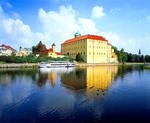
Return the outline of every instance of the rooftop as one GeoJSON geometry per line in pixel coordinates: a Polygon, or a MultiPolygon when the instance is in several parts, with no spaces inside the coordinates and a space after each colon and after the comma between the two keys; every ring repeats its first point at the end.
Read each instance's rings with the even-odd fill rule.
{"type": "Polygon", "coordinates": [[[92,39],[104,41],[108,42],[104,37],[96,35],[86,34],[87,35],[82,35],[68,40],[64,41],[63,45],[64,44],[65,44],[76,41],[83,39],[92,39]]]}
{"type": "MultiPolygon", "coordinates": [[[[49,52],[53,52],[53,49],[51,48],[46,50],[49,52]]],[[[59,52],[54,52],[58,55],[61,55],[61,53],[59,52]]]]}
{"type": "Polygon", "coordinates": [[[15,51],[15,49],[14,49],[10,46],[9,45],[1,44],[0,46],[5,48],[8,49],[15,51]]]}

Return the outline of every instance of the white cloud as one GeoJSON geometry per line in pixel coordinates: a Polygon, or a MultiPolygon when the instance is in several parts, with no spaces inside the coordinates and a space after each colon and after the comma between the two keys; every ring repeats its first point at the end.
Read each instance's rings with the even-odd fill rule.
{"type": "Polygon", "coordinates": [[[6,6],[9,8],[12,8],[13,7],[12,4],[11,4],[8,2],[6,2],[6,6]]]}
{"type": "MultiPolygon", "coordinates": [[[[67,39],[72,38],[74,33],[79,30],[82,33],[80,34],[91,33],[96,33],[97,31],[96,27],[95,26],[95,22],[92,20],[88,18],[78,17],[77,11],[76,11],[70,6],[66,7],[64,6],[60,6],[59,11],[48,11],[46,12],[43,8],[39,9],[39,14],[38,14],[40,22],[41,22],[43,28],[44,34],[45,37],[50,40],[51,43],[54,42],[57,44],[59,44],[63,42],[63,41],[67,39]]],[[[57,47],[60,49],[60,46],[57,47]]]]}
{"type": "Polygon", "coordinates": [[[16,18],[18,17],[12,18],[8,17],[8,15],[4,13],[4,12],[1,6],[0,7],[0,38],[2,42],[0,43],[4,43],[8,44],[17,49],[19,49],[19,47],[20,45],[24,47],[33,47],[31,46],[36,45],[39,40],[43,39],[44,35],[42,33],[38,32],[34,33],[31,29],[29,25],[25,24],[22,20],[18,19],[16,18]]]}
{"type": "Polygon", "coordinates": [[[120,36],[118,34],[111,32],[100,32],[99,35],[101,35],[107,39],[112,45],[117,46],[118,46],[118,45],[120,42],[120,36]]]}
{"type": "Polygon", "coordinates": [[[18,17],[11,18],[7,15],[4,12],[1,6],[0,7],[0,38],[12,45],[16,48],[17,48],[17,50],[20,45],[24,47],[31,47],[31,46],[36,44],[40,40],[44,41],[49,48],[54,41],[57,45],[57,48],[60,49],[60,44],[65,40],[73,37],[73,36],[76,31],[80,31],[82,35],[83,34],[88,33],[97,34],[98,30],[95,25],[95,22],[89,18],[79,17],[77,11],[76,11],[70,6],[64,7],[66,6],[60,6],[58,11],[45,11],[44,9],[40,8],[38,14],[38,18],[40,22],[41,31],[39,32],[34,32],[32,31],[30,26],[26,24],[20,19],[18,19],[18,17]]]}
{"type": "Polygon", "coordinates": [[[86,18],[78,18],[79,30],[80,30],[84,33],[93,33],[94,34],[98,32],[98,31],[95,26],[95,22],[90,19],[86,18]]]}
{"type": "MultiPolygon", "coordinates": [[[[149,36],[145,36],[145,38],[141,39],[137,39],[131,38],[130,39],[124,38],[113,32],[105,32],[100,30],[96,27],[96,23],[90,18],[88,18],[80,17],[77,11],[76,11],[70,6],[64,7],[66,6],[60,6],[58,11],[45,11],[43,8],[39,9],[38,14],[38,18],[40,22],[40,26],[41,30],[40,32],[33,32],[30,26],[26,24],[20,19],[17,18],[19,17],[11,18],[7,16],[4,12],[1,6],[0,7],[0,40],[4,40],[5,41],[9,44],[18,49],[20,45],[24,47],[31,47],[32,45],[36,45],[38,41],[42,40],[47,46],[48,49],[54,41],[55,42],[57,46],[57,50],[60,50],[60,45],[63,41],[67,39],[72,38],[75,32],[78,31],[82,34],[98,34],[103,36],[113,45],[118,47],[119,48],[124,48],[125,50],[130,52],[135,51],[139,49],[139,47],[146,47],[142,50],[148,51],[148,47],[147,44],[150,44],[150,40],[149,36]],[[142,41],[144,40],[145,42],[140,43],[142,39],[142,41]]],[[[95,14],[100,16],[104,16],[105,14],[102,8],[101,10],[103,14],[95,14]]],[[[99,16],[94,16],[97,17],[99,16]]]]}
{"type": "Polygon", "coordinates": [[[92,17],[95,18],[99,18],[105,16],[104,8],[101,6],[95,6],[94,8],[93,6],[92,13],[92,17]]]}
{"type": "Polygon", "coordinates": [[[120,12],[122,10],[119,8],[114,8],[109,11],[113,14],[116,14],[120,12]]]}
{"type": "Polygon", "coordinates": [[[32,40],[33,38],[33,34],[31,30],[30,31],[30,27],[29,25],[25,25],[21,20],[17,19],[7,18],[3,18],[0,22],[1,26],[0,28],[0,32],[3,32],[0,35],[0,37],[6,40],[9,40],[11,44],[15,44],[14,45],[16,44],[24,46],[29,46],[29,47],[33,44],[32,40]]]}
{"type": "Polygon", "coordinates": [[[150,21],[150,16],[147,16],[146,19],[150,21]]]}
{"type": "Polygon", "coordinates": [[[113,46],[115,46],[120,50],[122,48],[126,49],[125,50],[125,51],[134,53],[138,53],[136,52],[138,51],[141,44],[140,45],[140,41],[141,40],[132,38],[126,39],[125,39],[117,34],[112,32],[100,32],[99,35],[101,35],[107,39],[113,46]]]}
{"type": "Polygon", "coordinates": [[[1,18],[3,14],[3,10],[1,6],[0,7],[0,18],[1,18]]]}

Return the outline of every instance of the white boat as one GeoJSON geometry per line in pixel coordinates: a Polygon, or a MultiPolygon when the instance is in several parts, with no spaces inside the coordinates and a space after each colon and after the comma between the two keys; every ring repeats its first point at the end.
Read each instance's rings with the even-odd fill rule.
{"type": "Polygon", "coordinates": [[[74,67],[75,65],[75,64],[70,62],[64,61],[51,61],[49,62],[41,62],[39,65],[40,68],[50,68],[63,67],[74,67]]]}

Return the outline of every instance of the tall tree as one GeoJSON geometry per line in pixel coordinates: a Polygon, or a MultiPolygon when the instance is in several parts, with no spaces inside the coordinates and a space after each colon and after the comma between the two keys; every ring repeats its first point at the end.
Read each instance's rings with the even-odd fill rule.
{"type": "Polygon", "coordinates": [[[140,48],[138,54],[141,55],[141,51],[140,48]]]}
{"type": "Polygon", "coordinates": [[[119,62],[124,64],[127,60],[127,53],[125,53],[123,47],[119,52],[118,50],[118,54],[117,52],[119,62]]]}
{"type": "Polygon", "coordinates": [[[37,45],[32,47],[33,54],[39,54],[40,56],[47,55],[48,51],[47,53],[47,49],[45,45],[46,44],[41,43],[43,42],[41,40],[37,45]]]}

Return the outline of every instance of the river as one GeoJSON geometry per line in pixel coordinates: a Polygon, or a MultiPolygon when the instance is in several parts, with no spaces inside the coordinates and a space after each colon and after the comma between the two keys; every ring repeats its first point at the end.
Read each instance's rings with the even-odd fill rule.
{"type": "Polygon", "coordinates": [[[0,123],[29,123],[68,122],[72,123],[75,122],[91,122],[114,123],[125,123],[129,122],[144,123],[150,123],[150,70],[146,70],[141,66],[135,66],[99,66],[93,67],[71,68],[64,68],[42,69],[0,69],[0,123]]]}

